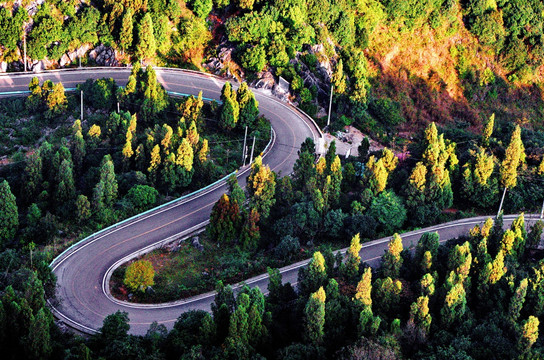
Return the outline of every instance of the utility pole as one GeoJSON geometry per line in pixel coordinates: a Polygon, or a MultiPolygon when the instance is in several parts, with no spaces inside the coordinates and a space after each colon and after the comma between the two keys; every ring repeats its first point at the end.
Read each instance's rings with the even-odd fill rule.
{"type": "Polygon", "coordinates": [[[503,204],[507,189],[507,187],[505,187],[503,193],[500,204],[499,209],[497,214],[497,218],[499,216],[502,209],[503,204]]]}
{"type": "Polygon", "coordinates": [[[79,62],[79,68],[83,67],[81,65],[81,56],[78,56],[79,62]]]}
{"type": "Polygon", "coordinates": [[[330,100],[328,112],[327,127],[330,125],[331,112],[332,106],[332,99],[334,86],[335,85],[331,84],[331,89],[330,100]]]}
{"type": "Polygon", "coordinates": [[[27,70],[27,58],[26,60],[27,55],[26,54],[27,50],[26,43],[26,37],[25,24],[23,24],[23,34],[24,52],[24,56],[23,60],[24,66],[24,72],[28,71],[27,70]]]}
{"type": "Polygon", "coordinates": [[[253,143],[252,147],[250,161],[250,165],[253,161],[254,151],[255,141],[256,139],[254,135],[253,139],[253,143]]]}
{"type": "Polygon", "coordinates": [[[81,109],[80,120],[83,121],[83,91],[81,91],[81,109]]]}
{"type": "Polygon", "coordinates": [[[246,146],[247,132],[248,128],[246,125],[245,129],[245,133],[243,145],[242,154],[242,161],[243,165],[241,166],[245,166],[246,152],[246,146]]]}
{"type": "Polygon", "coordinates": [[[541,209],[540,219],[542,220],[544,216],[544,202],[543,200],[542,211],[541,209]]]}
{"type": "Polygon", "coordinates": [[[118,101],[117,103],[117,112],[119,115],[120,111],[120,105],[118,101]]]}

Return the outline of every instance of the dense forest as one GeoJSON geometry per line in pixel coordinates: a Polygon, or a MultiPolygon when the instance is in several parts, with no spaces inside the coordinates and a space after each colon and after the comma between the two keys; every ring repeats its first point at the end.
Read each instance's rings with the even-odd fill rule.
{"type": "MultiPolygon", "coordinates": [[[[424,234],[415,249],[403,249],[401,238],[394,234],[380,265],[373,268],[360,262],[361,243],[381,236],[477,214],[496,213],[504,193],[504,213],[540,210],[544,196],[543,3],[535,0],[407,0],[189,0],[70,0],[0,1],[0,70],[21,71],[24,62],[36,71],[40,59],[46,67],[104,65],[88,51],[103,46],[114,51],[109,65],[134,65],[127,85],[121,88],[111,79],[90,80],[76,88],[85,93],[87,107],[81,119],[78,98],[60,83],[30,81],[28,97],[0,101],[0,208],[0,347],[7,359],[181,359],[306,359],[311,358],[540,359],[544,346],[538,332],[544,309],[543,256],[538,249],[544,223],[526,224],[523,214],[506,230],[500,216],[441,246],[437,234],[424,234]],[[55,277],[47,264],[66,246],[112,223],[199,188],[239,168],[244,127],[257,139],[257,154],[267,143],[271,125],[258,115],[258,104],[248,85],[265,83],[270,74],[276,82],[280,76],[290,83],[288,99],[325,126],[329,93],[333,92],[331,134],[353,124],[366,135],[355,157],[339,158],[334,141],[320,158],[311,139],[301,144],[292,176],[279,177],[257,156],[244,189],[231,177],[229,191],[214,205],[206,235],[209,241],[226,249],[219,266],[207,281],[219,292],[210,313],[200,311],[183,313],[170,332],[155,323],[144,337],[129,336],[128,316],[119,312],[106,318],[100,334],[85,339],[59,328],[45,302],[54,301],[55,277]],[[150,64],[209,71],[241,83],[237,90],[226,83],[219,102],[204,102],[201,96],[177,99],[167,96],[150,64]],[[271,281],[267,293],[245,287],[235,295],[227,282],[230,274],[251,275],[268,269],[271,281]],[[297,287],[281,283],[278,267],[311,256],[310,266],[300,271],[297,287]],[[332,249],[350,246],[344,258],[332,249]],[[371,150],[369,138],[382,146],[371,150]]],[[[161,299],[176,299],[183,295],[174,287],[155,294],[161,299]]],[[[130,283],[135,293],[142,293],[143,284],[130,283]]]]}

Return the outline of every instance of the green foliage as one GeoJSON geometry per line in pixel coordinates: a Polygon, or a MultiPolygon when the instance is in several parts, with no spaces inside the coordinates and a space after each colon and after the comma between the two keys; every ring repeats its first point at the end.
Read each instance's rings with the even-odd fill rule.
{"type": "Polygon", "coordinates": [[[150,261],[144,260],[140,260],[133,262],[128,266],[126,270],[124,279],[124,283],[129,289],[134,290],[145,291],[148,287],[154,285],[154,278],[155,272],[153,266],[150,261]]]}
{"type": "Polygon", "coordinates": [[[14,238],[19,224],[18,219],[18,209],[15,198],[7,181],[3,180],[0,184],[0,245],[3,247],[14,238]]]}
{"type": "Polygon", "coordinates": [[[156,203],[159,194],[157,190],[151,186],[138,184],[132,187],[127,193],[126,197],[138,211],[143,211],[148,209],[156,203]]]}
{"type": "Polygon", "coordinates": [[[136,47],[136,55],[141,59],[151,58],[155,56],[156,46],[155,38],[154,34],[153,21],[150,14],[146,13],[142,19],[138,26],[138,39],[136,47]]]}
{"type": "Polygon", "coordinates": [[[385,234],[389,234],[403,227],[403,225],[407,217],[407,212],[399,197],[391,191],[384,191],[374,198],[369,208],[369,213],[381,226],[385,234]]]}

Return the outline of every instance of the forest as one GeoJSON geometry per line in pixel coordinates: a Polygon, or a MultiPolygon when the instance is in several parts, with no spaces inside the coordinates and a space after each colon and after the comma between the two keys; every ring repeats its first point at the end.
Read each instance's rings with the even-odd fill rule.
{"type": "MultiPolygon", "coordinates": [[[[539,248],[544,222],[526,220],[522,212],[539,212],[544,198],[544,103],[542,91],[544,4],[535,0],[339,0],[111,0],[0,1],[0,64],[10,72],[41,61],[56,69],[69,54],[103,45],[114,50],[117,65],[133,65],[127,86],[121,87],[111,79],[90,80],[77,86],[89,105],[81,119],[77,93],[65,91],[64,84],[31,80],[28,97],[0,100],[0,155],[6,160],[0,167],[0,346],[7,359],[307,359],[312,358],[529,359],[542,357],[544,343],[538,334],[544,307],[544,256],[539,248]],[[127,313],[118,312],[107,317],[99,334],[83,338],[63,329],[53,317],[45,301],[53,299],[56,279],[48,264],[69,245],[102,228],[207,185],[239,168],[244,127],[257,139],[257,154],[269,140],[270,124],[261,117],[251,87],[269,75],[289,81],[289,100],[325,127],[330,92],[333,98],[330,134],[352,125],[366,134],[356,156],[338,157],[334,141],[323,156],[315,155],[315,144],[309,138],[297,149],[299,156],[291,176],[278,176],[257,156],[244,189],[231,177],[228,192],[215,204],[204,239],[227,249],[204,285],[219,292],[210,312],[196,311],[181,314],[171,331],[154,323],[145,336],[130,336],[127,313]],[[173,98],[161,87],[152,65],[209,71],[241,84],[223,86],[220,102],[206,102],[201,97],[173,98]],[[494,216],[458,239],[441,244],[437,234],[425,233],[415,248],[402,248],[403,231],[481,214],[494,216]],[[361,244],[381,236],[392,238],[379,266],[360,263],[361,244]],[[228,283],[267,271],[271,279],[267,291],[245,287],[235,294],[228,283]],[[278,268],[309,257],[310,265],[300,271],[297,286],[282,283],[278,268]],[[505,229],[498,211],[504,193],[502,212],[522,214],[505,229]],[[333,251],[350,246],[344,258],[333,251]],[[219,69],[209,66],[219,58],[219,69]]],[[[143,292],[148,283],[131,282],[129,268],[120,277],[141,302],[156,301],[143,292]]],[[[101,65],[86,54],[67,62],[67,67],[101,65]]],[[[178,299],[185,294],[175,286],[155,293],[161,299],[178,299]]]]}

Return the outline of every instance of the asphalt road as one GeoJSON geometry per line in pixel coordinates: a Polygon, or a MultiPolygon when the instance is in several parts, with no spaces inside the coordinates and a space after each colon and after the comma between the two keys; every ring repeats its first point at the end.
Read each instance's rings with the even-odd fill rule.
{"type": "MultiPolygon", "coordinates": [[[[95,235],[71,248],[54,260],[51,265],[57,277],[57,301],[49,303],[55,315],[70,326],[86,333],[92,333],[101,327],[104,317],[119,310],[128,312],[130,320],[130,332],[134,334],[145,334],[151,323],[155,320],[170,329],[181,313],[193,309],[209,310],[214,296],[213,292],[176,302],[154,305],[142,305],[126,303],[112,298],[107,287],[108,274],[119,260],[136,255],[143,249],[170,237],[192,232],[208,219],[212,206],[226,190],[224,182],[218,185],[159,209],[147,213],[95,235]]],[[[298,147],[307,136],[319,140],[320,133],[310,120],[292,108],[261,92],[255,91],[262,112],[272,123],[276,138],[263,161],[274,170],[284,175],[289,174],[297,157],[298,147]]],[[[168,91],[197,95],[201,89],[205,98],[219,99],[223,81],[212,76],[171,70],[157,70],[158,78],[168,91]]],[[[125,84],[129,74],[129,69],[111,69],[77,70],[43,73],[37,76],[42,80],[61,81],[67,89],[89,78],[112,77],[121,85],[125,84]]],[[[485,217],[457,221],[408,233],[402,235],[405,246],[416,243],[423,232],[436,230],[443,241],[465,234],[476,224],[484,223],[485,217]]],[[[26,90],[33,74],[18,75],[0,75],[0,92],[6,92],[26,90]]],[[[384,253],[389,237],[364,244],[361,253],[362,260],[375,264],[384,253]]],[[[296,284],[298,269],[308,263],[304,261],[281,269],[284,281],[296,284]]],[[[257,286],[266,292],[268,275],[264,274],[246,281],[251,286],[257,286]]],[[[244,186],[248,168],[238,171],[239,182],[244,186]]],[[[510,224],[515,216],[505,216],[505,226],[510,224]]]]}

